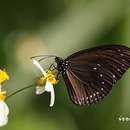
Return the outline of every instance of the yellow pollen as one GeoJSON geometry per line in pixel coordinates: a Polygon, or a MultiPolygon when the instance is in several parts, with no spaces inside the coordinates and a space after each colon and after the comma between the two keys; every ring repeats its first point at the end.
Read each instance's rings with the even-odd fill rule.
{"type": "Polygon", "coordinates": [[[41,77],[37,79],[36,83],[38,86],[42,86],[45,85],[46,81],[46,77],[42,75],[41,77]]]}
{"type": "Polygon", "coordinates": [[[6,95],[1,92],[0,93],[0,100],[4,101],[6,97],[6,95]]]}
{"type": "Polygon", "coordinates": [[[58,83],[58,79],[57,81],[56,77],[51,70],[48,70],[47,73],[47,75],[45,76],[42,75],[36,82],[37,85],[40,86],[44,86],[47,80],[53,84],[57,84],[58,83]]]}
{"type": "Polygon", "coordinates": [[[52,71],[48,70],[47,74],[46,78],[47,76],[47,80],[53,84],[57,84],[58,82],[58,80],[56,80],[56,76],[54,75],[52,71]]]}
{"type": "Polygon", "coordinates": [[[6,71],[0,69],[0,84],[7,80],[9,80],[9,77],[6,71]]]}

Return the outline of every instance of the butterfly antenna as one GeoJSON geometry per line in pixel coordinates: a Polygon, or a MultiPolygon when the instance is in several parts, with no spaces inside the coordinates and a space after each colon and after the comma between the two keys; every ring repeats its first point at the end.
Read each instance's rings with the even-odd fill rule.
{"type": "Polygon", "coordinates": [[[31,57],[31,59],[43,57],[57,57],[54,55],[39,55],[31,57]]]}
{"type": "Polygon", "coordinates": [[[56,57],[58,56],[52,55],[40,55],[36,56],[31,57],[31,59],[39,58],[41,59],[38,60],[38,62],[44,61],[42,60],[49,58],[56,57]],[[43,57],[41,58],[39,57],[43,57]]]}

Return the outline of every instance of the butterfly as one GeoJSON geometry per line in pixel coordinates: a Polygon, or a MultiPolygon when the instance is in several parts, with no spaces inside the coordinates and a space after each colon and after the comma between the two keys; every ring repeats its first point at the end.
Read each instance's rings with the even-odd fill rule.
{"type": "MultiPolygon", "coordinates": [[[[56,64],[55,68],[58,72],[58,74],[56,75],[62,74],[64,80],[71,100],[74,104],[81,105],[89,105],[101,101],[105,96],[109,94],[112,89],[113,85],[119,80],[130,66],[130,48],[127,47],[122,45],[108,45],[106,46],[101,46],[93,48],[82,50],[71,55],[64,59],[60,57],[55,56],[54,55],[56,64]]],[[[43,58],[39,60],[42,60],[46,58],[43,58]]],[[[50,65],[54,67],[54,64],[50,65]]]]}

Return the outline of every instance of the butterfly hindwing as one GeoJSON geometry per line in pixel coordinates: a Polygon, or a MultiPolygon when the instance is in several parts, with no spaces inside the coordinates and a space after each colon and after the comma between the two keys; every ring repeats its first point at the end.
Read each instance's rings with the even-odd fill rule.
{"type": "Polygon", "coordinates": [[[112,88],[113,84],[114,84],[119,80],[129,67],[130,65],[130,49],[124,46],[118,45],[113,45],[109,46],[105,46],[93,48],[81,51],[73,54],[64,60],[69,64],[69,68],[65,70],[63,74],[64,79],[71,99],[75,104],[83,105],[95,103],[99,101],[105,97],[110,91],[112,88]]]}

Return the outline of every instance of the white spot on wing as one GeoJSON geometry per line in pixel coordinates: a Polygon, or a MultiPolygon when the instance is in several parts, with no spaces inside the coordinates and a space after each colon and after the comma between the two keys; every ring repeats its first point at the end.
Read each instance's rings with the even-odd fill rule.
{"type": "Polygon", "coordinates": [[[102,89],[101,87],[101,91],[104,91],[103,87],[102,89]]]}
{"type": "Polygon", "coordinates": [[[118,71],[120,71],[119,67],[117,70],[118,71]]]}
{"type": "Polygon", "coordinates": [[[98,64],[96,65],[100,67],[102,65],[98,64]]]}
{"type": "Polygon", "coordinates": [[[87,101],[87,104],[89,104],[89,101],[87,101]]]}
{"type": "Polygon", "coordinates": [[[100,83],[104,84],[106,83],[102,82],[100,83]]]}
{"type": "Polygon", "coordinates": [[[120,55],[123,56],[122,52],[120,55]]]}
{"type": "Polygon", "coordinates": [[[100,92],[96,92],[97,96],[99,93],[100,92]]]}
{"type": "Polygon", "coordinates": [[[122,64],[123,67],[126,65],[122,64]]]}
{"type": "Polygon", "coordinates": [[[113,78],[115,78],[115,75],[113,75],[113,78]]]}
{"type": "Polygon", "coordinates": [[[90,98],[92,98],[92,95],[90,95],[90,98]]]}
{"type": "Polygon", "coordinates": [[[100,77],[103,77],[103,74],[100,74],[100,77]]]}
{"type": "Polygon", "coordinates": [[[95,98],[95,101],[97,101],[97,98],[95,98]]]}
{"type": "Polygon", "coordinates": [[[93,92],[93,96],[96,96],[95,92],[94,94],[93,92]]]}

